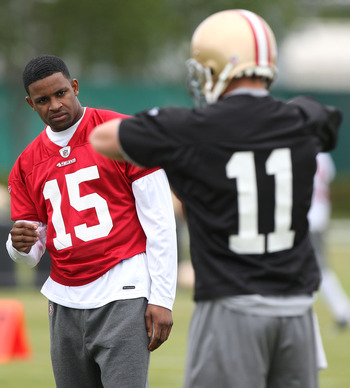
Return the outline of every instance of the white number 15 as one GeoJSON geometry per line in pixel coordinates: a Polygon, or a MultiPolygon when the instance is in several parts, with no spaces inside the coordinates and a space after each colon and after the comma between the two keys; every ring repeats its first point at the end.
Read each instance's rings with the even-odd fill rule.
{"type": "MultiPolygon", "coordinates": [[[[72,207],[78,211],[95,208],[96,213],[99,223],[96,225],[88,227],[86,223],[74,227],[76,237],[86,242],[99,238],[108,236],[112,228],[113,222],[108,207],[107,201],[98,194],[94,193],[83,196],[80,196],[79,183],[100,178],[97,166],[91,166],[66,175],[65,177],[70,204],[72,207]]],[[[61,250],[68,247],[72,246],[72,241],[71,234],[67,233],[61,210],[62,202],[61,192],[56,179],[46,182],[43,192],[44,198],[50,200],[53,209],[52,222],[54,228],[56,232],[56,236],[53,240],[54,245],[57,250],[61,250]]]]}

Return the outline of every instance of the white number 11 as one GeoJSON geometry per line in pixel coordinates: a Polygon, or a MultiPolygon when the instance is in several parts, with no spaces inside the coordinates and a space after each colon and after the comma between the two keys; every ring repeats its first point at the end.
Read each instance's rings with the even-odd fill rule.
{"type": "Polygon", "coordinates": [[[292,167],[290,149],[284,148],[273,150],[266,162],[265,166],[267,175],[275,175],[275,202],[274,221],[275,229],[273,233],[268,233],[266,237],[258,232],[258,191],[255,167],[254,153],[250,151],[237,152],[233,154],[226,166],[226,176],[231,179],[237,178],[238,206],[238,235],[229,235],[229,249],[235,252],[246,254],[263,254],[265,251],[270,252],[275,252],[291,248],[293,245],[295,232],[291,229],[293,197],[292,188],[292,167]]]}

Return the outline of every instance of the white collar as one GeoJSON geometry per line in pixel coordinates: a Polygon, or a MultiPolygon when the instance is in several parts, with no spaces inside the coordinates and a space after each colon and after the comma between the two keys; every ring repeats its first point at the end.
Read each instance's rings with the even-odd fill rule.
{"type": "Polygon", "coordinates": [[[225,98],[229,97],[233,95],[248,94],[257,97],[264,97],[268,95],[270,95],[269,94],[268,90],[264,89],[256,88],[245,87],[241,87],[234,90],[223,95],[223,98],[225,98]]]}
{"type": "Polygon", "coordinates": [[[73,136],[84,116],[86,108],[84,106],[83,114],[81,118],[72,126],[63,131],[57,132],[53,131],[48,125],[46,128],[46,133],[49,139],[54,143],[58,145],[63,147],[67,145],[73,136]]]}

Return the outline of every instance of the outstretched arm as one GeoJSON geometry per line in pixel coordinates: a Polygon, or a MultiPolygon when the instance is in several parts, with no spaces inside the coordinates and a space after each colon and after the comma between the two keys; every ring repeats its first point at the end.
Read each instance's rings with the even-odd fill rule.
{"type": "Polygon", "coordinates": [[[119,133],[119,125],[122,119],[115,119],[104,123],[98,126],[91,132],[89,140],[91,144],[95,151],[113,159],[123,160],[125,159],[123,155],[119,140],[118,131],[119,133]]]}

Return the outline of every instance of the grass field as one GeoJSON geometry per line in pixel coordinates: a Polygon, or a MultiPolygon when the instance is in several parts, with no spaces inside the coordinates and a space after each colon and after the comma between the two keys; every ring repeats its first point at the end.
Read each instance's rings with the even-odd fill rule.
{"type": "MultiPolygon", "coordinates": [[[[13,298],[22,302],[25,308],[26,325],[32,349],[32,357],[28,360],[14,360],[5,364],[0,364],[0,388],[51,388],[55,387],[50,365],[47,314],[47,302],[37,289],[27,288],[20,289],[0,289],[0,299],[13,298]]],[[[182,388],[186,352],[187,332],[193,306],[191,290],[178,289],[173,315],[174,319],[174,326],[169,340],[159,349],[152,354],[150,370],[150,382],[151,388],[182,388]]],[[[318,317],[329,366],[328,368],[320,373],[320,388],[350,388],[350,329],[339,331],[335,326],[331,316],[322,301],[318,300],[316,304],[316,310],[318,317]]],[[[340,278],[345,289],[350,293],[350,231],[348,223],[340,223],[331,231],[329,251],[333,266],[340,278]]]]}

